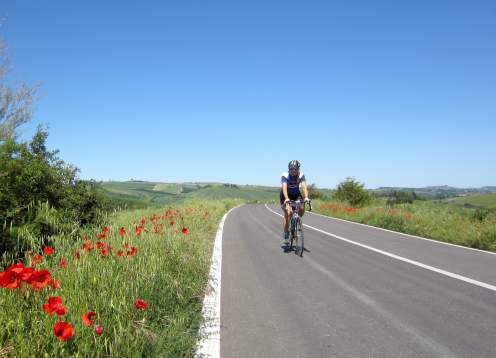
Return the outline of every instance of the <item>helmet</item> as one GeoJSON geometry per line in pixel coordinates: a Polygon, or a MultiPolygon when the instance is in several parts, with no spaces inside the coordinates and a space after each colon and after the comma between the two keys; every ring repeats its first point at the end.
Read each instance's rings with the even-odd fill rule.
{"type": "Polygon", "coordinates": [[[296,168],[299,172],[300,167],[300,163],[297,160],[293,160],[289,162],[288,166],[288,170],[292,168],[296,168]]]}

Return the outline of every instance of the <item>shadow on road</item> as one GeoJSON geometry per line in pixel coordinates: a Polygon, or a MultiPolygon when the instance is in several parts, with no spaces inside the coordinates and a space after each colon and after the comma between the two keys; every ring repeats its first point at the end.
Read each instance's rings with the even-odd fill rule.
{"type": "MultiPolygon", "coordinates": [[[[296,253],[296,247],[290,248],[289,244],[283,244],[280,246],[284,253],[296,253]]],[[[306,248],[304,248],[304,252],[309,253],[311,253],[311,251],[306,248]]]]}

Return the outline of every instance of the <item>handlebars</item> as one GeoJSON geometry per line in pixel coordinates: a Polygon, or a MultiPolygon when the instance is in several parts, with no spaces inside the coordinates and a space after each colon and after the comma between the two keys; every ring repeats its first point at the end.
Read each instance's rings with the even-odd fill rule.
{"type": "Polygon", "coordinates": [[[295,201],[291,200],[287,203],[290,205],[294,208],[297,208],[301,206],[302,205],[308,204],[309,210],[310,211],[312,211],[312,207],[311,200],[310,200],[307,202],[305,202],[305,201],[300,199],[295,201]]]}

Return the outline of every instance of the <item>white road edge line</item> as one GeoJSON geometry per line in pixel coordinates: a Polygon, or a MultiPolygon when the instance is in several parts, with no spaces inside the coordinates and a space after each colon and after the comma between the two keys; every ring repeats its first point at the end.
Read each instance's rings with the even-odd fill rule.
{"type": "Polygon", "coordinates": [[[203,323],[199,331],[201,339],[198,343],[195,357],[210,357],[215,358],[220,357],[220,315],[221,285],[222,253],[222,247],[223,229],[226,218],[233,210],[241,206],[240,204],[225,213],[219,224],[215,239],[210,268],[206,294],[204,298],[202,311],[203,319],[203,323]]]}
{"type": "MultiPolygon", "coordinates": [[[[479,281],[460,275],[444,270],[415,261],[378,249],[345,238],[325,231],[319,229],[306,224],[302,224],[304,226],[326,235],[370,250],[384,255],[419,267],[453,278],[475,285],[481,287],[491,290],[496,292],[496,286],[495,286],[479,281]]],[[[282,217],[282,215],[274,211],[266,205],[264,206],[273,213],[282,217]]]]}
{"type": "Polygon", "coordinates": [[[329,219],[341,221],[371,228],[400,235],[406,236],[418,239],[432,242],[438,244],[452,246],[459,248],[478,252],[487,254],[496,255],[496,252],[488,251],[483,250],[464,246],[446,242],[440,241],[419,236],[410,234],[403,233],[387,229],[369,225],[348,220],[324,215],[312,212],[309,212],[310,214],[318,216],[329,219]]]}

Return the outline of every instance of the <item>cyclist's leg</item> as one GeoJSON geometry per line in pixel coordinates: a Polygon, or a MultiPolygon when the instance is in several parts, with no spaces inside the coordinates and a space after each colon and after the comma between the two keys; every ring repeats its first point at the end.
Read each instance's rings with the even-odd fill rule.
{"type": "MultiPolygon", "coordinates": [[[[300,207],[298,211],[299,216],[302,217],[304,215],[305,211],[305,205],[304,205],[300,206],[300,207]]],[[[298,199],[302,200],[304,198],[301,195],[300,193],[298,199]]]]}
{"type": "Polygon", "coordinates": [[[286,242],[289,238],[289,222],[291,215],[291,207],[288,205],[284,205],[284,197],[282,192],[281,190],[280,197],[280,201],[281,207],[284,213],[283,220],[283,233],[284,241],[286,242]]]}

